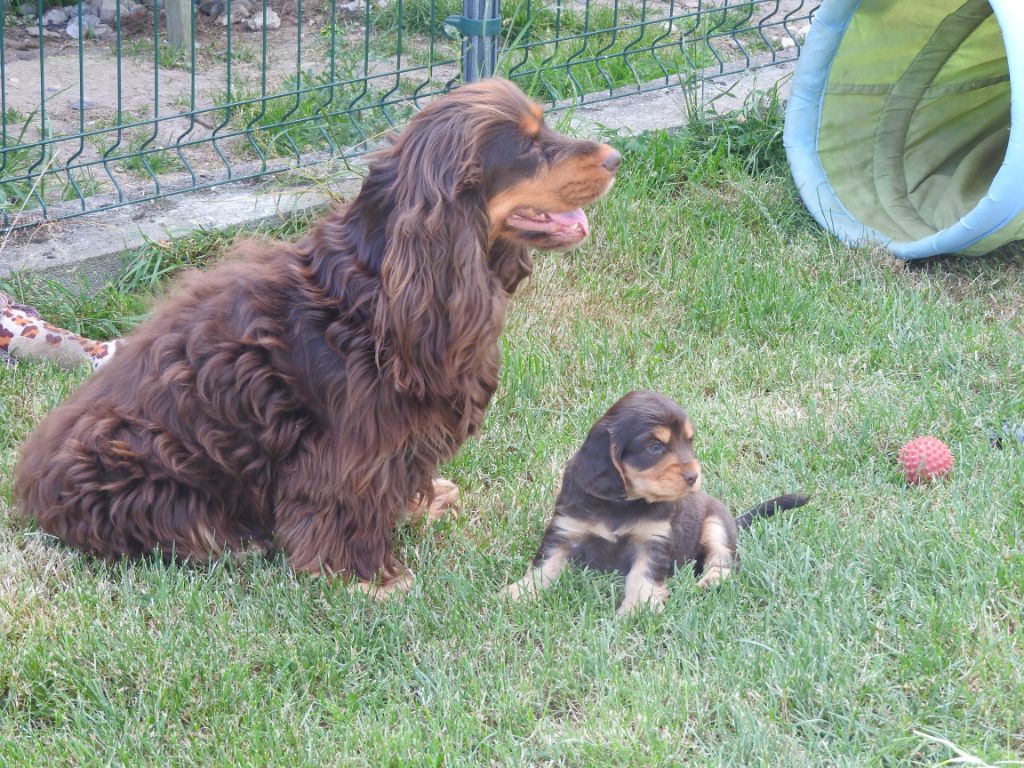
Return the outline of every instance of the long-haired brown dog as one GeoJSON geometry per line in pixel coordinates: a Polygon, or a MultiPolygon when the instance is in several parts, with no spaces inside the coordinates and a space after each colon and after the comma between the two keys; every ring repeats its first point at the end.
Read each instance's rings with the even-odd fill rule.
{"type": "Polygon", "coordinates": [[[328,215],[300,243],[244,246],[239,257],[190,278],[130,337],[114,359],[43,421],[23,446],[14,489],[22,510],[48,532],[104,559],[158,552],[184,559],[201,559],[254,544],[282,550],[293,569],[389,582],[406,573],[391,551],[392,528],[414,499],[430,498],[435,470],[478,428],[498,381],[500,336],[510,295],[533,268],[529,250],[572,248],[589,234],[582,208],[601,197],[612,184],[621,157],[611,146],[561,136],[544,125],[542,110],[509,81],[493,80],[460,88],[426,107],[369,163],[369,171],[355,202],[328,215]]]}
{"type": "Polygon", "coordinates": [[[667,596],[666,580],[677,568],[693,567],[703,588],[715,586],[728,576],[735,565],[738,529],[749,527],[753,519],[803,505],[809,500],[807,496],[787,495],[762,503],[736,520],[719,500],[701,491],[702,471],[693,449],[694,429],[685,411],[674,401],[655,392],[634,391],[621,398],[592,428],[579,451],[568,461],[553,517],[546,530],[530,571],[519,581],[506,588],[506,594],[517,601],[552,585],[570,561],[603,571],[617,571],[625,574],[625,595],[618,612],[621,616],[644,604],[660,611],[667,596]]]}

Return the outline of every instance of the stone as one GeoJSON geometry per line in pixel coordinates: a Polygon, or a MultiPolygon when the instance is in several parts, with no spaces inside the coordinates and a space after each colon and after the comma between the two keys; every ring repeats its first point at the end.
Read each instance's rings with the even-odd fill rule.
{"type": "Polygon", "coordinates": [[[42,18],[42,23],[46,26],[55,27],[65,24],[71,15],[66,8],[56,7],[47,11],[42,18]]]}
{"type": "Polygon", "coordinates": [[[269,30],[278,29],[281,25],[281,20],[278,14],[270,8],[266,8],[264,13],[257,12],[245,22],[245,26],[252,31],[258,31],[265,26],[269,30]]]}
{"type": "Polygon", "coordinates": [[[337,3],[337,18],[344,20],[362,19],[365,15],[365,5],[363,0],[353,0],[349,3],[337,3]]]}
{"type": "Polygon", "coordinates": [[[70,105],[71,109],[77,111],[81,110],[84,111],[97,107],[97,101],[86,98],[79,101],[72,101],[70,105]]]}
{"type": "MultiPolygon", "coordinates": [[[[115,21],[117,17],[119,4],[119,0],[101,0],[98,10],[98,15],[102,22],[106,23],[110,23],[115,21]]],[[[122,13],[125,11],[122,6],[122,13]]],[[[126,2],[121,5],[127,5],[126,2]]]]}
{"type": "MultiPolygon", "coordinates": [[[[43,37],[51,39],[63,39],[64,33],[59,30],[44,28],[42,32],[43,37]]],[[[25,28],[26,34],[33,37],[39,37],[39,29],[35,26],[29,26],[25,28]]]]}
{"type": "Polygon", "coordinates": [[[18,5],[17,9],[19,14],[24,17],[31,18],[35,18],[37,10],[37,6],[35,3],[25,2],[18,5]]]}
{"type": "Polygon", "coordinates": [[[201,12],[210,16],[216,17],[226,14],[227,0],[196,0],[196,8],[201,12]]]}
{"type": "MultiPolygon", "coordinates": [[[[236,7],[233,3],[232,14],[230,21],[231,24],[238,24],[246,21],[251,16],[251,12],[243,2],[236,7]]],[[[217,19],[217,23],[223,26],[227,26],[229,22],[226,12],[220,15],[217,19]]]]}
{"type": "MultiPolygon", "coordinates": [[[[231,4],[231,13],[230,24],[238,24],[244,22],[251,16],[253,12],[249,3],[244,0],[238,0],[231,4]]],[[[225,9],[217,18],[217,23],[226,27],[229,23],[225,3],[225,9]]]]}
{"type": "MultiPolygon", "coordinates": [[[[81,29],[87,34],[101,24],[99,17],[91,15],[83,15],[81,18],[81,29]]],[[[65,30],[66,33],[69,38],[78,39],[80,32],[79,19],[77,15],[69,21],[65,30]]]]}

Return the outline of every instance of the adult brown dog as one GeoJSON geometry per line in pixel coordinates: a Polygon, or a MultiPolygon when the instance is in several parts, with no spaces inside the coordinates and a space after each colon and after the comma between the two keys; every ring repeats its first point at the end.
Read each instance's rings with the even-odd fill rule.
{"type": "Polygon", "coordinates": [[[430,498],[435,470],[479,427],[498,382],[499,340],[510,296],[531,270],[530,248],[566,250],[586,238],[589,224],[582,210],[609,190],[621,157],[611,146],[565,137],[545,126],[542,110],[509,81],[493,80],[460,88],[427,106],[370,162],[368,175],[354,203],[332,212],[297,244],[245,245],[237,258],[188,279],[108,364],[43,421],[23,446],[14,489],[22,510],[44,530],[103,559],[157,553],[194,560],[256,544],[280,550],[294,569],[391,583],[406,572],[391,552],[392,529],[414,499],[430,498]]]}
{"type": "Polygon", "coordinates": [[[685,411],[669,398],[653,392],[635,391],[623,397],[594,425],[580,450],[568,461],[553,517],[547,528],[530,570],[522,579],[506,588],[506,594],[517,600],[551,586],[570,561],[595,569],[625,573],[625,595],[617,612],[625,614],[644,604],[660,611],[667,596],[666,580],[678,567],[693,567],[703,588],[713,587],[729,576],[735,563],[738,529],[748,527],[755,518],[806,504],[808,496],[786,495],[764,502],[735,520],[723,503],[701,491],[702,470],[693,450],[694,429],[685,411]]]}

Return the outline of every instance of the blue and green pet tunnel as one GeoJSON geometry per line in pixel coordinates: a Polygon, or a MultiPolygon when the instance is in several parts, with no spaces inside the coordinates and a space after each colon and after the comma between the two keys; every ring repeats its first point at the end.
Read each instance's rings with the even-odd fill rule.
{"type": "Polygon", "coordinates": [[[793,176],[804,202],[820,224],[847,243],[881,242],[897,257],[907,260],[952,253],[979,255],[1024,237],[1024,0],[825,0],[816,12],[793,79],[786,116],[785,144],[793,176]]]}

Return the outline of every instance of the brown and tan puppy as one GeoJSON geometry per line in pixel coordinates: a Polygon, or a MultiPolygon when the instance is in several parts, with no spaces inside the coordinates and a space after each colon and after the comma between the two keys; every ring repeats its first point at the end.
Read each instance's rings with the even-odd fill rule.
{"type": "Polygon", "coordinates": [[[554,513],[528,574],[506,588],[506,594],[516,601],[551,586],[570,561],[603,571],[618,571],[626,575],[625,596],[617,612],[623,615],[644,604],[659,612],[667,595],[666,580],[677,568],[693,567],[704,589],[719,584],[735,567],[738,529],[748,527],[755,518],[806,504],[807,496],[787,495],[762,503],[736,520],[720,501],[701,491],[702,471],[693,449],[694,429],[686,413],[676,402],[655,392],[633,391],[621,399],[594,425],[579,451],[568,462],[554,513]]]}

